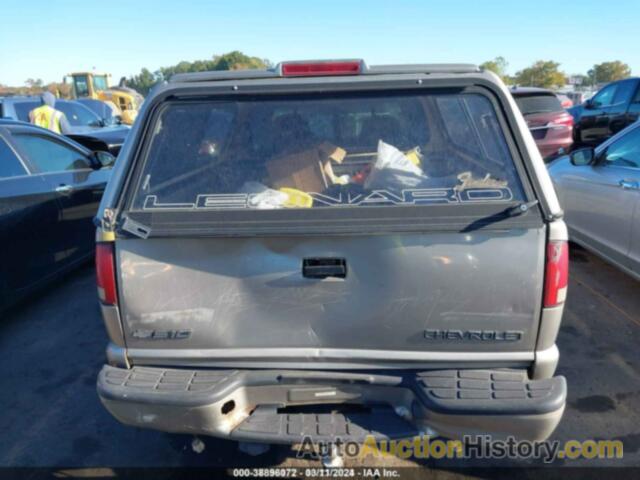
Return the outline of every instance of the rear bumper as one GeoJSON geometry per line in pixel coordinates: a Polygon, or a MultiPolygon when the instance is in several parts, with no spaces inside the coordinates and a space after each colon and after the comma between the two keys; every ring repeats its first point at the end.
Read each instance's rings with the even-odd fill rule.
{"type": "Polygon", "coordinates": [[[447,438],[461,438],[465,435],[490,434],[496,439],[512,435],[520,439],[540,440],[548,437],[560,421],[566,401],[566,381],[561,377],[530,381],[525,370],[444,370],[393,374],[275,370],[191,370],[136,367],[127,369],[104,366],[99,376],[97,387],[101,401],[112,415],[125,424],[171,432],[211,435],[245,441],[297,444],[307,437],[314,441],[363,441],[369,434],[378,439],[408,438],[430,429],[447,438]]]}

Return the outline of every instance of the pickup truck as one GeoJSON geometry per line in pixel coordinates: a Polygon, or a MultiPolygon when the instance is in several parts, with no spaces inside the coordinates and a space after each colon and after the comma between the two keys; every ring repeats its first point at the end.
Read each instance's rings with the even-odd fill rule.
{"type": "Polygon", "coordinates": [[[369,66],[362,60],[281,62],[274,69],[180,74],[156,88],[148,98],[120,154],[97,215],[97,285],[104,322],[110,338],[106,364],[98,375],[97,390],[106,409],[124,424],[167,431],[216,436],[244,442],[361,441],[371,434],[377,439],[408,438],[427,430],[452,439],[477,434],[528,439],[546,439],[559,423],[566,403],[566,379],[554,375],[559,356],[555,341],[561,320],[568,282],[567,230],[547,170],[524,120],[508,90],[494,74],[466,64],[369,66]]]}
{"type": "Polygon", "coordinates": [[[640,78],[631,78],[613,82],[606,85],[591,98],[582,104],[572,107],[567,110],[574,118],[574,139],[576,146],[597,146],[636,121],[640,114],[640,78]]]}

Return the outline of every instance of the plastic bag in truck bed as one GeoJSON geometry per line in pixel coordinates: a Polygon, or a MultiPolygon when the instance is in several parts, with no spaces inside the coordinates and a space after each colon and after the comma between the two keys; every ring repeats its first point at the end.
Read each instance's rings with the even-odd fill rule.
{"type": "Polygon", "coordinates": [[[297,208],[310,208],[313,204],[313,198],[305,192],[296,189],[284,187],[277,190],[269,188],[259,182],[251,181],[245,183],[239,191],[250,194],[248,202],[249,207],[257,209],[297,208]]]}
{"type": "Polygon", "coordinates": [[[410,188],[418,186],[428,178],[423,172],[421,168],[416,164],[402,152],[395,147],[379,140],[377,156],[370,173],[366,179],[364,185],[366,189],[387,188],[410,188]]]}

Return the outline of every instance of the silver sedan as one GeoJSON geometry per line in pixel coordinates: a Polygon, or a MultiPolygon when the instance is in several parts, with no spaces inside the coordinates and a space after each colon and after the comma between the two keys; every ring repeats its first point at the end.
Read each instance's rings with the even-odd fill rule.
{"type": "Polygon", "coordinates": [[[640,122],[636,122],[596,148],[587,148],[574,151],[571,155],[559,158],[549,165],[549,170],[562,206],[565,212],[565,220],[569,228],[571,240],[601,256],[636,278],[640,279],[640,122]]]}

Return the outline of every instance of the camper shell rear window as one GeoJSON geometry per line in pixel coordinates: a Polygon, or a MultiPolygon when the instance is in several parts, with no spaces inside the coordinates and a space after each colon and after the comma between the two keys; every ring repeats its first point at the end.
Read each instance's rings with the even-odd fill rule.
{"type": "Polygon", "coordinates": [[[180,100],[165,102],[155,115],[142,167],[137,179],[130,210],[151,212],[178,211],[329,209],[444,204],[506,203],[524,200],[523,188],[498,116],[491,100],[483,94],[472,92],[412,92],[274,96],[208,100],[180,100]]]}

